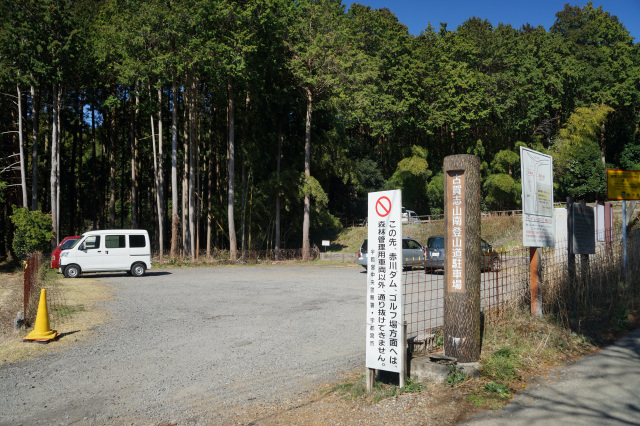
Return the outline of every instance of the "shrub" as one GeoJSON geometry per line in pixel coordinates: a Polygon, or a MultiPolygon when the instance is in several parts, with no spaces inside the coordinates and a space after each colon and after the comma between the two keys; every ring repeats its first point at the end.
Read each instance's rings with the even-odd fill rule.
{"type": "Polygon", "coordinates": [[[50,247],[50,243],[54,233],[52,229],[52,220],[50,215],[45,214],[38,210],[32,211],[25,207],[20,209],[14,205],[11,219],[16,228],[14,235],[12,247],[14,254],[17,259],[24,259],[29,254],[37,251],[48,252],[50,247]]]}

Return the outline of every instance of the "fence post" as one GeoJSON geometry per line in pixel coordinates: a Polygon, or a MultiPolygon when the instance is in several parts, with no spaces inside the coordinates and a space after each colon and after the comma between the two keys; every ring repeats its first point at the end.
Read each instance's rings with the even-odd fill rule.
{"type": "MultiPolygon", "coordinates": [[[[581,277],[582,285],[585,286],[588,280],[589,272],[590,271],[589,264],[589,254],[580,254],[581,277]]],[[[585,206],[586,204],[584,200],[582,200],[578,202],[580,205],[585,206]]]]}
{"type": "Polygon", "coordinates": [[[567,197],[567,228],[568,242],[567,246],[568,250],[568,266],[569,284],[573,287],[575,279],[575,256],[573,248],[573,203],[571,197],[567,197]]]}
{"type": "Polygon", "coordinates": [[[24,262],[23,281],[23,316],[25,327],[27,320],[27,310],[28,306],[31,287],[30,271],[31,269],[29,264],[31,259],[31,256],[24,262]]]}
{"type": "Polygon", "coordinates": [[[623,279],[626,283],[627,248],[626,245],[627,224],[626,209],[625,191],[621,193],[623,198],[622,203],[622,213],[623,217],[622,224],[622,233],[623,255],[623,279]]]}
{"type": "Polygon", "coordinates": [[[530,247],[530,280],[531,302],[531,315],[538,318],[542,318],[542,302],[540,286],[541,266],[540,248],[536,247],[530,247]]]}

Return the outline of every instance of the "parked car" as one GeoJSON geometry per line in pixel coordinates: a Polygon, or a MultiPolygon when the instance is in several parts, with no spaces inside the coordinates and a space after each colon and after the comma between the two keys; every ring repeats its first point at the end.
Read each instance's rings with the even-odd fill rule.
{"type": "Polygon", "coordinates": [[[69,236],[64,238],[60,244],[54,249],[51,255],[50,267],[54,269],[59,269],[59,259],[60,253],[64,250],[71,248],[76,241],[81,236],[69,236]]]}
{"type": "MultiPolygon", "coordinates": [[[[423,267],[425,259],[424,257],[425,249],[419,242],[413,239],[406,237],[402,239],[402,245],[403,267],[406,268],[410,268],[414,266],[423,267]]],[[[358,255],[357,264],[363,266],[366,270],[367,266],[367,239],[365,239],[360,248],[358,255]]]]}
{"type": "Polygon", "coordinates": [[[405,224],[417,223],[421,221],[415,211],[404,209],[406,208],[402,207],[402,223],[405,224]]]}
{"type": "MultiPolygon", "coordinates": [[[[445,255],[444,236],[432,236],[428,238],[427,245],[425,248],[425,269],[444,269],[445,255]]],[[[499,253],[494,250],[490,244],[483,239],[481,239],[482,261],[482,271],[499,271],[501,267],[501,259],[499,253]]]]}
{"type": "Polygon", "coordinates": [[[60,255],[60,271],[68,278],[75,278],[85,272],[115,272],[124,271],[131,275],[138,277],[144,275],[146,271],[152,267],[150,242],[147,230],[103,230],[86,232],[70,249],[62,251],[60,255]]]}

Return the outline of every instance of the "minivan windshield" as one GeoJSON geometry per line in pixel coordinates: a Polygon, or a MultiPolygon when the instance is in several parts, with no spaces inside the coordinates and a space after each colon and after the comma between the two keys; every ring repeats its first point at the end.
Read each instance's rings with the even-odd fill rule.
{"type": "Polygon", "coordinates": [[[74,248],[82,241],[84,241],[84,237],[82,237],[77,239],[72,243],[74,244],[67,248],[70,249],[74,248]]]}
{"type": "Polygon", "coordinates": [[[439,249],[444,249],[444,238],[442,237],[433,237],[428,239],[427,246],[428,248],[439,249]]]}

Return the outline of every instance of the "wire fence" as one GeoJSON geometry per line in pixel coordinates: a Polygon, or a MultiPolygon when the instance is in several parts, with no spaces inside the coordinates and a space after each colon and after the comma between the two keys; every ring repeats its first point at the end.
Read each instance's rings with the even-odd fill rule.
{"type": "MultiPolygon", "coordinates": [[[[596,242],[595,255],[568,255],[567,241],[557,241],[555,247],[542,248],[541,257],[542,271],[541,280],[543,313],[565,316],[570,326],[580,327],[580,323],[595,310],[616,306],[620,300],[636,300],[640,294],[640,235],[630,235],[627,239],[626,269],[624,265],[621,229],[616,229],[610,242],[600,241],[596,242]]],[[[442,343],[442,328],[444,324],[444,309],[445,283],[443,270],[432,271],[414,268],[403,273],[404,293],[404,319],[407,324],[408,339],[414,351],[431,351],[442,343]]],[[[516,247],[499,253],[501,266],[498,271],[482,271],[481,276],[481,309],[486,321],[501,314],[506,306],[521,305],[530,306],[530,249],[526,247],[516,247]]]]}
{"type": "MultiPolygon", "coordinates": [[[[23,295],[23,319],[25,327],[32,326],[35,322],[38,312],[41,293],[44,281],[42,278],[45,269],[50,265],[46,262],[42,263],[42,255],[39,251],[29,255],[24,262],[24,273],[23,280],[24,284],[23,295]]],[[[63,293],[58,285],[50,281],[46,288],[46,294],[48,311],[50,326],[54,329],[67,315],[66,302],[63,293]]]]}

